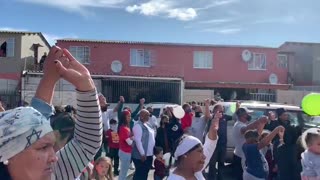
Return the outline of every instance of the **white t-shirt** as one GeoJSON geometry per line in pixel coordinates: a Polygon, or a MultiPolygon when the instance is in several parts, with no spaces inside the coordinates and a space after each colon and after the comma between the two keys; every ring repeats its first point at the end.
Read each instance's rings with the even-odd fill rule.
{"type": "Polygon", "coordinates": [[[204,116],[200,116],[202,117],[193,117],[192,119],[192,123],[191,128],[189,132],[191,135],[197,138],[202,142],[203,140],[203,136],[204,138],[203,133],[204,133],[207,121],[206,121],[204,116]]]}
{"type": "Polygon", "coordinates": [[[113,112],[115,111],[112,109],[108,109],[107,111],[103,112],[102,113],[102,118],[104,129],[103,127],[104,131],[106,131],[110,129],[110,125],[109,121],[112,119],[118,120],[117,119],[117,112],[113,112]]]}
{"type": "Polygon", "coordinates": [[[245,158],[244,155],[242,148],[245,141],[244,134],[241,133],[241,130],[242,128],[247,126],[248,125],[240,121],[236,121],[236,123],[234,125],[232,133],[233,137],[233,140],[235,144],[235,147],[234,154],[243,159],[245,158]]]}
{"type": "Polygon", "coordinates": [[[157,129],[159,126],[157,120],[157,118],[153,115],[150,117],[149,118],[148,123],[150,124],[152,128],[157,129]]]}
{"type": "MultiPolygon", "coordinates": [[[[206,157],[204,166],[202,170],[195,173],[194,176],[195,176],[197,180],[205,180],[205,179],[202,172],[207,166],[210,161],[211,158],[215,150],[217,144],[217,140],[219,139],[213,140],[209,139],[207,135],[203,147],[204,154],[206,157]]],[[[186,180],[185,178],[179,175],[175,174],[172,172],[171,172],[167,180],[186,180]]]]}
{"type": "Polygon", "coordinates": [[[142,137],[142,129],[140,125],[141,124],[135,124],[133,128],[134,140],[136,144],[137,148],[140,153],[141,154],[145,154],[147,156],[153,156],[153,151],[155,144],[155,133],[154,129],[153,129],[147,124],[142,124],[147,128],[149,132],[148,147],[147,152],[144,152],[144,151],[141,139],[142,137]]]}

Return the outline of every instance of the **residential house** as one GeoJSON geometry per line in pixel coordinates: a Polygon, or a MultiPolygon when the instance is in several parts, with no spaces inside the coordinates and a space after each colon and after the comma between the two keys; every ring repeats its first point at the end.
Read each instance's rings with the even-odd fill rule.
{"type": "Polygon", "coordinates": [[[28,32],[6,31],[0,31],[0,97],[4,104],[8,104],[10,106],[16,106],[17,101],[20,97],[20,91],[21,75],[23,70],[32,69],[35,67],[33,65],[35,61],[40,61],[40,59],[44,53],[49,51],[50,45],[44,37],[41,32],[28,32]]]}
{"type": "Polygon", "coordinates": [[[287,67],[278,66],[278,48],[254,46],[238,46],[195,44],[163,43],[143,42],[110,41],[94,40],[70,39],[61,39],[56,42],[58,46],[69,49],[72,54],[82,63],[88,68],[95,78],[101,79],[101,89],[111,102],[117,102],[119,95],[127,95],[129,102],[135,102],[141,97],[147,97],[147,101],[184,102],[183,97],[177,97],[177,94],[185,92],[184,89],[199,90],[213,90],[220,93],[224,99],[251,99],[271,101],[275,101],[275,90],[280,89],[289,89],[290,85],[287,80],[288,71],[287,67]]]}
{"type": "Polygon", "coordinates": [[[288,70],[288,81],[292,86],[289,91],[278,91],[279,102],[287,102],[293,104],[300,105],[301,101],[305,95],[311,92],[320,92],[320,43],[291,42],[286,42],[279,47],[279,66],[287,66],[288,70]]]}

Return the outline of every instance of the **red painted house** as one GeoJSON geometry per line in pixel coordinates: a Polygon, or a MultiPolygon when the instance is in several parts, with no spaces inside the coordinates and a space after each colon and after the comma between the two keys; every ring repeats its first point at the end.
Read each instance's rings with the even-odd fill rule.
{"type": "MultiPolygon", "coordinates": [[[[163,96],[164,91],[158,91],[165,84],[159,80],[167,80],[165,89],[170,89],[171,94],[182,92],[183,89],[213,89],[219,92],[226,100],[232,92],[238,93],[238,99],[249,99],[248,95],[255,93],[264,93],[271,94],[278,89],[288,89],[290,85],[287,82],[288,68],[284,65],[277,48],[262,47],[256,46],[236,46],[214,45],[185,44],[169,43],[130,42],[114,41],[82,40],[77,39],[62,39],[57,41],[58,46],[69,49],[76,58],[88,67],[92,74],[102,79],[110,79],[101,85],[105,94],[112,94],[112,98],[124,93],[128,93],[134,97],[144,95],[156,91],[154,95],[150,95],[151,100],[160,98],[151,98],[160,94],[163,96]],[[136,88],[140,90],[131,90],[133,85],[122,78],[140,78],[140,83],[136,84],[136,88]],[[148,80],[158,80],[159,82],[155,84],[142,84],[150,81],[148,80]],[[170,86],[170,82],[179,84],[181,79],[184,84],[177,86],[170,86]],[[127,92],[118,92],[124,89],[128,89],[127,92]],[[110,80],[114,80],[114,84],[110,84],[110,80]],[[125,84],[127,88],[120,88],[125,84]],[[118,90],[113,87],[120,86],[118,90]],[[141,94],[141,89],[146,89],[141,94]],[[146,87],[152,87],[152,89],[144,88],[146,87]],[[120,84],[123,80],[124,84],[120,84]]],[[[176,99],[173,97],[170,99],[159,99],[161,100],[178,102],[182,99],[176,99]]],[[[132,98],[132,102],[138,99],[132,98]]],[[[170,94],[168,90],[166,94],[170,94]]]]}

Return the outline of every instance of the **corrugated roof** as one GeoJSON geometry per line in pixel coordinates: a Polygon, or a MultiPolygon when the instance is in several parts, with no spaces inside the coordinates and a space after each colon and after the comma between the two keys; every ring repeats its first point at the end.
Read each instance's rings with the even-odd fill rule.
{"type": "Polygon", "coordinates": [[[280,46],[281,48],[281,46],[290,44],[299,45],[299,44],[302,45],[320,45],[320,43],[318,42],[300,42],[288,41],[286,42],[280,46]]]}
{"type": "Polygon", "coordinates": [[[23,31],[14,31],[0,30],[0,35],[1,33],[14,34],[24,34],[22,35],[31,34],[35,34],[39,35],[44,42],[45,42],[48,47],[52,47],[51,46],[41,32],[37,32],[23,31]]]}
{"type": "Polygon", "coordinates": [[[152,42],[134,41],[126,41],[108,40],[103,40],[85,39],[80,39],[67,38],[63,39],[58,39],[57,42],[61,41],[62,42],[79,42],[98,43],[117,44],[127,44],[146,45],[153,45],[172,46],[192,46],[211,47],[225,47],[227,48],[231,47],[250,48],[269,48],[276,49],[273,47],[260,46],[244,45],[226,45],[208,44],[200,44],[184,43],[180,43],[162,42],[152,42]]]}

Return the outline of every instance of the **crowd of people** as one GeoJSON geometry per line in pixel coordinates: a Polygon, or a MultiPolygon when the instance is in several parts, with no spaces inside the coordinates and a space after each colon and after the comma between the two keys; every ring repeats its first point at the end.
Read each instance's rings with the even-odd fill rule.
{"type": "Polygon", "coordinates": [[[195,103],[181,105],[185,115],[180,118],[174,106],[167,107],[163,110],[159,124],[153,113],[152,107],[145,107],[145,99],[140,99],[139,104],[134,111],[129,107],[125,105],[125,98],[120,95],[118,104],[112,109],[108,109],[109,105],[102,94],[98,93],[88,70],[73,57],[68,50],[54,46],[50,51],[43,66],[44,75],[29,106],[6,110],[0,105],[0,180],[61,180],[65,179],[80,180],[112,180],[117,176],[119,180],[126,180],[130,168],[134,171],[133,180],[148,180],[150,169],[154,169],[153,178],[157,180],[167,179],[172,180],[219,180],[224,179],[224,172],[228,138],[228,121],[235,121],[231,134],[235,145],[233,161],[233,178],[241,180],[299,180],[315,180],[320,179],[320,129],[315,128],[305,131],[303,136],[300,128],[292,126],[284,108],[277,109],[276,113],[271,112],[266,116],[262,116],[252,122],[251,111],[237,103],[236,110],[233,116],[226,115],[222,104],[216,101],[211,111],[212,100],[206,99],[203,108],[195,103]],[[56,107],[51,106],[55,85],[61,77],[75,86],[77,91],[76,106],[56,107]],[[299,145],[304,144],[304,149],[299,145]]]}

